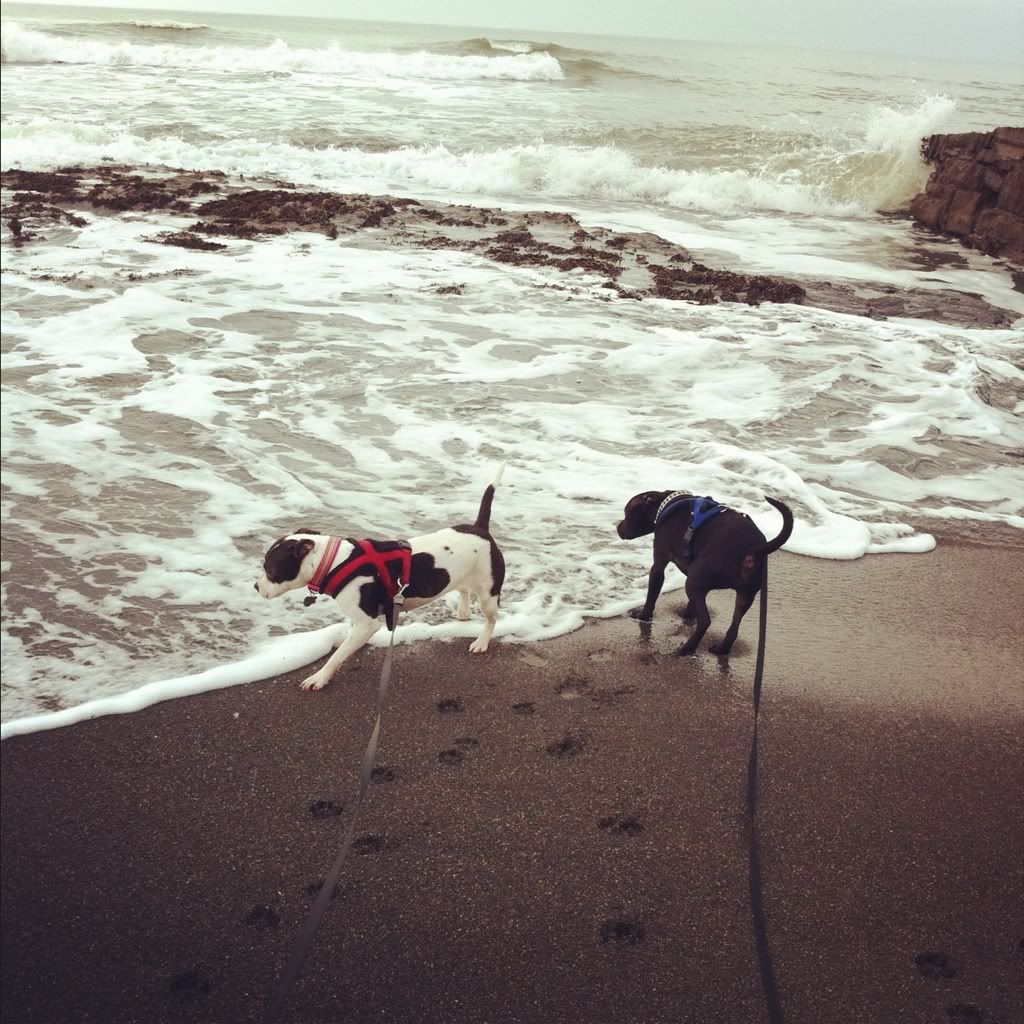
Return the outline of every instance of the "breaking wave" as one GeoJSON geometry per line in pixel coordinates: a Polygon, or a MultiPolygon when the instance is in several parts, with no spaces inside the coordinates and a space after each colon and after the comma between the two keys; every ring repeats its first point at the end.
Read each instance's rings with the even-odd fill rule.
{"type": "Polygon", "coordinates": [[[180,22],[171,20],[131,20],[124,23],[117,22],[109,23],[114,25],[125,24],[132,28],[148,30],[181,31],[185,32],[210,29],[208,25],[201,23],[180,22]]]}
{"type": "Polygon", "coordinates": [[[475,37],[443,44],[438,48],[442,51],[483,54],[504,53],[524,54],[535,53],[547,53],[559,59],[582,52],[554,43],[512,38],[502,39],[487,37],[475,37]]]}
{"type": "Polygon", "coordinates": [[[334,44],[318,49],[294,48],[279,39],[263,48],[222,47],[188,47],[165,44],[146,45],[124,41],[116,43],[58,37],[10,23],[2,26],[2,50],[4,63],[57,63],[124,67],[129,66],[181,68],[215,71],[319,73],[366,78],[417,79],[449,81],[489,79],[523,81],[550,81],[564,78],[559,61],[546,52],[516,54],[507,56],[447,55],[422,51],[401,54],[388,52],[370,53],[346,50],[334,44]]]}
{"type": "Polygon", "coordinates": [[[803,149],[768,157],[756,167],[683,169],[647,164],[623,148],[606,145],[530,144],[458,152],[443,145],[389,147],[345,144],[305,146],[300,135],[276,143],[254,138],[188,140],[166,134],[147,137],[129,132],[113,133],[105,126],[68,126],[46,116],[3,126],[5,165],[33,169],[102,162],[165,165],[256,176],[284,177],[296,183],[343,190],[423,192],[588,202],[644,203],[726,215],[755,210],[831,216],[865,215],[906,202],[922,186],[928,171],[919,154],[919,138],[951,114],[954,101],[935,97],[914,111],[876,110],[870,114],[861,136],[840,149],[838,141],[808,143],[803,149]]]}
{"type": "Polygon", "coordinates": [[[548,42],[540,42],[524,39],[501,39],[485,37],[475,37],[436,47],[438,52],[480,54],[494,58],[496,54],[511,53],[521,55],[547,54],[558,62],[566,77],[586,77],[601,75],[635,78],[656,79],[660,76],[604,61],[591,51],[567,47],[548,42]]]}
{"type": "Polygon", "coordinates": [[[868,210],[892,210],[904,204],[923,188],[929,172],[920,154],[921,139],[942,130],[956,108],[956,101],[944,95],[926,98],[915,108],[903,110],[888,107],[872,108],[860,137],[819,140],[814,148],[778,155],[767,163],[767,172],[782,182],[799,181],[812,188],[823,191],[837,200],[850,202],[868,210]]]}

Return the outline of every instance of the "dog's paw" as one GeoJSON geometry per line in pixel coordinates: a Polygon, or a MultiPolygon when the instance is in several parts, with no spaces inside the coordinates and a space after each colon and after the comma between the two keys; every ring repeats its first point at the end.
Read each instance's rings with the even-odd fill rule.
{"type": "Polygon", "coordinates": [[[709,645],[708,649],[711,653],[722,656],[727,656],[730,652],[732,647],[732,643],[727,643],[723,640],[709,645]]]}
{"type": "Polygon", "coordinates": [[[696,652],[698,644],[694,644],[689,641],[679,646],[674,653],[677,657],[683,657],[692,655],[696,652]]]}
{"type": "Polygon", "coordinates": [[[633,609],[630,609],[628,613],[632,618],[642,621],[649,622],[653,620],[653,613],[647,613],[645,608],[641,606],[633,609]]]}
{"type": "Polygon", "coordinates": [[[488,640],[479,638],[470,645],[469,650],[472,653],[485,653],[488,649],[489,644],[488,640]]]}
{"type": "Polygon", "coordinates": [[[330,681],[329,678],[324,678],[319,672],[301,681],[300,689],[307,691],[313,691],[322,689],[330,681]]]}

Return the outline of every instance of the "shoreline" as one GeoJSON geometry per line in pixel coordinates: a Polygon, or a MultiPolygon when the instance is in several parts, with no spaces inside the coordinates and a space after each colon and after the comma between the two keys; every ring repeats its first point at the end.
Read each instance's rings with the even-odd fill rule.
{"type": "MultiPolygon", "coordinates": [[[[274,679],[308,667],[325,658],[332,648],[334,627],[329,625],[307,630],[289,631],[285,626],[280,635],[269,637],[256,653],[239,661],[220,663],[187,675],[146,682],[131,689],[47,711],[0,720],[0,742],[18,736],[62,728],[103,717],[131,714],[159,703],[274,679]],[[266,661],[279,663],[276,670],[256,666],[266,661]],[[288,641],[284,646],[275,645],[282,640],[288,641]]],[[[920,551],[871,553],[851,560],[819,558],[786,552],[785,567],[791,558],[838,567],[906,555],[925,556],[942,547],[943,559],[951,548],[959,552],[976,548],[983,552],[998,550],[1008,552],[1007,557],[1024,556],[1024,533],[1010,526],[969,522],[962,525],[976,528],[967,536],[954,540],[930,533],[936,546],[920,551]]],[[[497,631],[496,640],[523,650],[561,640],[592,626],[622,619],[622,614],[584,615],[580,626],[543,641],[507,640],[497,631]]],[[[708,603],[715,618],[727,618],[731,611],[731,592],[711,593],[708,603]]],[[[465,638],[458,637],[402,639],[400,629],[396,647],[412,648],[421,643],[461,645],[465,638]]],[[[662,601],[682,601],[681,573],[676,580],[668,579],[662,601]]],[[[380,633],[370,641],[370,648],[381,648],[386,641],[380,633]]],[[[868,573],[874,578],[886,578],[885,565],[868,573]]],[[[925,526],[918,524],[913,527],[917,533],[926,534],[925,526]]],[[[344,618],[337,621],[343,630],[348,628],[344,618]]],[[[810,615],[814,608],[806,607],[805,612],[810,615]]],[[[670,645],[663,653],[671,653],[670,645]]]]}
{"type": "MultiPolygon", "coordinates": [[[[377,768],[342,879],[284,1018],[308,1024],[332,1021],[754,1021],[764,1014],[752,933],[742,812],[757,616],[748,615],[732,657],[676,659],[678,592],[662,599],[649,642],[631,619],[604,620],[543,644],[494,644],[487,656],[471,658],[460,641],[399,646],[377,768]]],[[[767,664],[762,708],[759,819],[768,933],[787,1020],[1009,1021],[1022,1014],[1020,926],[1011,894],[1024,886],[1023,702],[1017,629],[1024,551],[949,545],[924,555],[835,563],[782,554],[771,559],[767,664]]],[[[367,648],[319,695],[296,688],[306,670],[2,743],[3,1022],[256,1022],[346,827],[383,652],[367,648]]],[[[728,622],[719,599],[709,639],[728,622]]]]}

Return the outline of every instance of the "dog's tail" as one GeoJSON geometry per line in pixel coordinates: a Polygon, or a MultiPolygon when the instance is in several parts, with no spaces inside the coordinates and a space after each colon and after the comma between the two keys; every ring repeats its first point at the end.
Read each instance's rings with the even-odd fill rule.
{"type": "Polygon", "coordinates": [[[794,519],[791,511],[785,503],[779,500],[765,496],[765,500],[779,511],[783,518],[783,524],[781,532],[772,540],[766,543],[761,549],[760,554],[767,555],[779,549],[787,542],[791,535],[794,523],[794,519]]]}
{"type": "Polygon", "coordinates": [[[500,482],[506,464],[503,460],[497,467],[492,482],[485,488],[475,523],[475,527],[489,532],[489,524],[493,499],[497,487],[500,482]]]}

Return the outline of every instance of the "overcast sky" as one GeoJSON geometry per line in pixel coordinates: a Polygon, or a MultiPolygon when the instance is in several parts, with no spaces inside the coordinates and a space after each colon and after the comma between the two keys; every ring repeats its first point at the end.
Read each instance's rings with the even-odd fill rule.
{"type": "Polygon", "coordinates": [[[108,0],[107,6],[244,13],[300,15],[578,33],[647,36],[891,53],[972,60],[994,60],[1024,65],[1024,0],[375,0],[371,4],[354,0],[271,0],[193,0],[177,4],[170,0],[108,0]]]}

